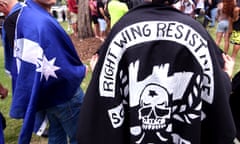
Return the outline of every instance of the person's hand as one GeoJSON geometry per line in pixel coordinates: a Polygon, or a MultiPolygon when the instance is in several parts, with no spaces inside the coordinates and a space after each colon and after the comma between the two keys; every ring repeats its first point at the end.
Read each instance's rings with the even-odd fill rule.
{"type": "Polygon", "coordinates": [[[225,63],[224,64],[224,71],[228,74],[231,79],[233,71],[235,63],[235,62],[232,58],[232,57],[223,53],[222,55],[225,63]]]}
{"type": "Polygon", "coordinates": [[[98,54],[94,54],[96,55],[93,55],[90,61],[90,66],[92,71],[93,71],[98,60],[98,54]]]}
{"type": "Polygon", "coordinates": [[[8,93],[8,89],[4,88],[0,83],[0,98],[3,99],[7,97],[8,93]]]}

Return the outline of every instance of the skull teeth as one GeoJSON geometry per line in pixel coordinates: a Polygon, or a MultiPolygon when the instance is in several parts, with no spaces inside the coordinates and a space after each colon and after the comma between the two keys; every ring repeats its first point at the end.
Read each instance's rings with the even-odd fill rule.
{"type": "Polygon", "coordinates": [[[163,125],[159,124],[143,124],[143,129],[148,130],[155,130],[162,129],[166,127],[166,124],[161,124],[163,125]]]}
{"type": "Polygon", "coordinates": [[[143,121],[143,129],[148,130],[155,130],[162,129],[166,127],[166,125],[163,119],[143,119],[142,123],[143,121]]]}

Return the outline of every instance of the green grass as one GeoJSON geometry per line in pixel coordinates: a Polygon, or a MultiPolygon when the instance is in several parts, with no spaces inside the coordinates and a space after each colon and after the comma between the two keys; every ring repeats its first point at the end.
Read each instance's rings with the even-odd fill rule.
{"type": "Polygon", "coordinates": [[[9,94],[7,98],[3,100],[0,100],[0,110],[6,118],[7,122],[7,127],[4,132],[5,134],[6,143],[12,144],[16,143],[16,139],[18,138],[18,134],[21,127],[20,123],[21,122],[13,119],[10,119],[8,114],[9,112],[11,101],[11,95],[12,97],[11,88],[11,84],[9,76],[5,73],[3,59],[3,49],[1,46],[0,51],[0,81],[3,85],[9,89],[9,94]]]}
{"type": "MultiPolygon", "coordinates": [[[[238,52],[238,55],[237,55],[235,64],[233,74],[234,76],[239,70],[240,72],[240,52],[238,52]]],[[[216,34],[216,28],[207,28],[208,31],[211,35],[214,40],[215,40],[216,34]]],[[[233,46],[230,42],[230,47],[228,53],[231,57],[233,46]]],[[[223,43],[224,45],[223,40],[222,38],[222,41],[220,45],[220,48],[223,49],[223,43]]]]}
{"type": "MultiPolygon", "coordinates": [[[[6,144],[16,144],[17,142],[18,136],[20,132],[22,121],[23,120],[19,120],[11,119],[9,116],[9,110],[10,108],[12,95],[11,90],[11,84],[9,76],[6,74],[4,70],[3,49],[0,42],[0,82],[6,87],[10,90],[7,98],[3,100],[0,100],[0,110],[6,118],[7,122],[7,127],[4,131],[5,136],[5,140],[6,144]]],[[[33,135],[32,139],[31,144],[45,144],[47,143],[47,139],[43,138],[33,135]]],[[[81,86],[84,90],[85,91],[91,78],[91,71],[89,71],[87,76],[84,80],[81,86]]],[[[235,72],[239,71],[240,65],[239,59],[240,61],[239,54],[238,54],[235,67],[234,69],[234,73],[237,73],[235,72]]],[[[208,29],[213,38],[214,40],[215,38],[215,30],[213,27],[212,29],[208,29]]],[[[63,27],[66,28],[66,23],[63,23],[63,27]]],[[[232,50],[232,45],[229,52],[230,55],[232,50]]],[[[88,64],[88,62],[83,62],[86,64],[88,64]]]]}

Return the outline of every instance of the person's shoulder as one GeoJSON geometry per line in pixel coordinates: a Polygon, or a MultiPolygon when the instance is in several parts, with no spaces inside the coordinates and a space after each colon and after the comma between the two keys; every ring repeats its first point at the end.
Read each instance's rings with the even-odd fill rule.
{"type": "Polygon", "coordinates": [[[29,7],[25,7],[20,11],[18,21],[25,23],[28,23],[28,25],[33,25],[37,23],[41,25],[42,24],[47,23],[52,18],[51,14],[47,12],[47,11],[43,9],[38,9],[29,7]]]}

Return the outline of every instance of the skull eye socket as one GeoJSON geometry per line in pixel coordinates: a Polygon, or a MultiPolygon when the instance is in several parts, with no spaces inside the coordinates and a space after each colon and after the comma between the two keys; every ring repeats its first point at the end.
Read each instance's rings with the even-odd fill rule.
{"type": "Polygon", "coordinates": [[[156,108],[155,111],[157,116],[161,116],[162,117],[170,114],[170,110],[168,108],[166,109],[162,109],[156,108]]]}
{"type": "Polygon", "coordinates": [[[152,110],[152,107],[146,107],[141,109],[140,108],[140,112],[142,116],[148,116],[152,110]]]}
{"type": "Polygon", "coordinates": [[[161,108],[155,107],[154,111],[153,108],[154,107],[149,106],[151,107],[147,107],[140,109],[141,116],[150,116],[151,112],[153,111],[156,115],[157,116],[164,117],[162,116],[170,115],[170,109],[168,108],[161,108]]]}

